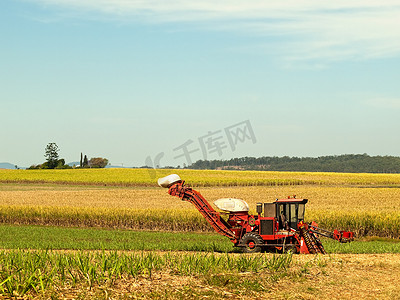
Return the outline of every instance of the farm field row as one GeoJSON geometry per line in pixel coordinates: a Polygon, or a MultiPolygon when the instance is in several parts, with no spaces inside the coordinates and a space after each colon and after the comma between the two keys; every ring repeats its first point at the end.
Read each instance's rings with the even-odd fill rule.
{"type": "MultiPolygon", "coordinates": [[[[168,194],[166,189],[158,187],[127,187],[123,188],[115,187],[103,187],[37,184],[0,184],[0,193],[1,205],[51,206],[56,207],[82,207],[105,208],[142,209],[193,209],[192,205],[168,194]]],[[[358,211],[400,212],[400,188],[374,187],[376,188],[329,186],[323,186],[303,185],[301,186],[261,186],[239,187],[201,187],[195,188],[211,203],[220,198],[230,197],[244,199],[249,205],[251,210],[255,210],[256,202],[269,202],[295,195],[299,198],[308,198],[307,210],[358,211]]]]}
{"type": "Polygon", "coordinates": [[[283,172],[261,171],[228,171],[206,170],[195,170],[181,169],[177,170],[161,169],[68,169],[66,170],[0,170],[0,182],[11,183],[9,182],[24,183],[22,182],[45,183],[82,184],[109,185],[126,186],[155,186],[158,178],[173,173],[177,173],[185,180],[189,182],[194,186],[257,186],[294,185],[312,184],[317,185],[363,185],[400,186],[400,174],[381,174],[333,173],[311,172],[283,172]]]}
{"type": "MultiPolygon", "coordinates": [[[[225,237],[216,233],[168,232],[123,230],[116,229],[72,228],[48,226],[30,226],[0,225],[0,235],[2,238],[0,241],[0,249],[50,249],[57,250],[61,249],[78,250],[123,250],[136,251],[140,250],[151,251],[191,251],[231,253],[240,252],[240,248],[235,248],[231,242],[225,237]]],[[[336,241],[324,238],[322,240],[325,250],[329,253],[349,254],[384,253],[400,253],[400,240],[374,237],[362,238],[350,243],[343,244],[336,241]]]]}
{"type": "MultiPolygon", "coordinates": [[[[113,228],[143,230],[180,231],[212,232],[214,231],[211,227],[197,211],[193,210],[168,210],[146,209],[105,209],[95,208],[44,207],[8,206],[4,207],[0,206],[0,223],[7,224],[46,225],[60,226],[113,228]]],[[[396,238],[400,238],[400,229],[399,224],[400,218],[400,214],[396,214],[368,212],[342,212],[310,211],[307,216],[306,221],[316,221],[321,228],[332,230],[334,229],[355,231],[357,237],[368,236],[376,236],[396,238]]]]}
{"type": "MultiPolygon", "coordinates": [[[[0,223],[98,227],[180,231],[213,231],[210,226],[191,204],[168,195],[167,190],[161,188],[141,187],[101,187],[35,184],[0,184],[0,223]]],[[[400,188],[377,188],[302,185],[296,186],[211,187],[201,187],[197,188],[210,203],[220,198],[230,197],[244,199],[249,205],[253,213],[257,202],[271,202],[278,198],[296,194],[298,198],[309,198],[306,213],[306,221],[315,221],[322,227],[330,229],[354,230],[359,236],[368,235],[376,235],[400,238],[400,188]]]]}
{"type": "Polygon", "coordinates": [[[197,299],[201,298],[224,299],[257,299],[264,298],[285,299],[296,297],[302,299],[396,299],[398,295],[400,260],[398,254],[353,255],[347,254],[326,256],[258,254],[254,255],[221,254],[215,253],[198,254],[175,252],[162,253],[158,252],[131,252],[45,251],[8,250],[0,252],[0,263],[2,267],[0,274],[0,292],[3,296],[42,299],[124,299],[128,298],[143,299],[155,298],[170,299],[197,299]]]}

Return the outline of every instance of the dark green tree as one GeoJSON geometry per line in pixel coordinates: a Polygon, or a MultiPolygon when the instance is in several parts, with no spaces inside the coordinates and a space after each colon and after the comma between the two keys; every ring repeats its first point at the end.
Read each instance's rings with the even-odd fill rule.
{"type": "Polygon", "coordinates": [[[57,166],[58,162],[59,154],[58,156],[59,149],[56,143],[50,143],[46,146],[45,151],[45,155],[47,163],[47,167],[50,169],[54,169],[57,166]]]}
{"type": "Polygon", "coordinates": [[[87,155],[85,155],[84,158],[82,167],[85,168],[87,168],[89,166],[88,161],[87,155]]]}
{"type": "Polygon", "coordinates": [[[83,167],[83,156],[81,151],[80,163],[80,167],[83,167]]]}

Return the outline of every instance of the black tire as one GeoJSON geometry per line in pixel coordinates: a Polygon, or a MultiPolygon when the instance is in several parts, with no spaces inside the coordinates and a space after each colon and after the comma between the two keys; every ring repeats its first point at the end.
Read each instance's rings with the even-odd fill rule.
{"type": "Polygon", "coordinates": [[[297,249],[296,245],[287,245],[289,246],[284,246],[282,250],[282,253],[290,253],[295,254],[297,253],[297,249]]]}
{"type": "Polygon", "coordinates": [[[256,233],[252,232],[248,233],[246,233],[242,238],[240,242],[240,244],[244,245],[243,248],[243,252],[246,253],[256,253],[261,252],[262,248],[262,247],[258,245],[263,244],[264,244],[264,242],[260,235],[256,233]]]}

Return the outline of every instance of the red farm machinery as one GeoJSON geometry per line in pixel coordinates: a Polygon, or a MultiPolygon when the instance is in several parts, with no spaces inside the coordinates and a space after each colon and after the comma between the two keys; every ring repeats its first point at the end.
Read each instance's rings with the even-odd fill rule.
{"type": "Polygon", "coordinates": [[[226,198],[217,200],[213,203],[223,212],[217,212],[200,193],[185,184],[178,175],[174,174],[158,179],[159,185],[168,189],[170,195],[178,197],[182,200],[192,203],[217,232],[229,238],[234,246],[243,248],[243,252],[250,253],[265,251],[274,251],[300,253],[318,253],[325,254],[326,252],[318,236],[330,237],[342,243],[351,242],[354,238],[353,232],[335,230],[332,232],[319,228],[315,222],[309,223],[304,223],[305,206],[308,201],[307,199],[298,199],[293,196],[270,203],[257,203],[256,209],[257,215],[250,215],[248,203],[240,199],[226,198]],[[221,217],[222,213],[228,215],[227,221],[221,217]]]}

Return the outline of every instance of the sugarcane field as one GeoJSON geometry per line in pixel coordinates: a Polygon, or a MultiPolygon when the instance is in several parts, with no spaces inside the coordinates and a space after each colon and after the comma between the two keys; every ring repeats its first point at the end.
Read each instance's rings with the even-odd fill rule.
{"type": "Polygon", "coordinates": [[[56,181],[39,180],[36,171],[0,170],[1,223],[2,237],[0,291],[4,297],[41,298],[144,298],[227,298],[248,299],[260,297],[319,299],[336,297],[397,298],[396,287],[400,253],[400,209],[396,199],[398,175],[261,172],[170,170],[158,170],[160,181],[145,182],[146,169],[130,170],[106,169],[102,170],[74,170],[76,178],[68,183],[69,176],[61,177],[56,181]],[[79,171],[89,172],[96,181],[85,181],[86,175],[79,178],[79,171]],[[287,224],[282,224],[282,216],[286,214],[286,206],[283,211],[281,205],[288,206],[287,224]],[[300,223],[308,229],[302,234],[300,223]],[[118,181],[118,176],[131,179],[118,181]],[[289,286],[282,290],[281,285],[289,286]],[[222,180],[213,182],[218,177],[222,180]]]}

